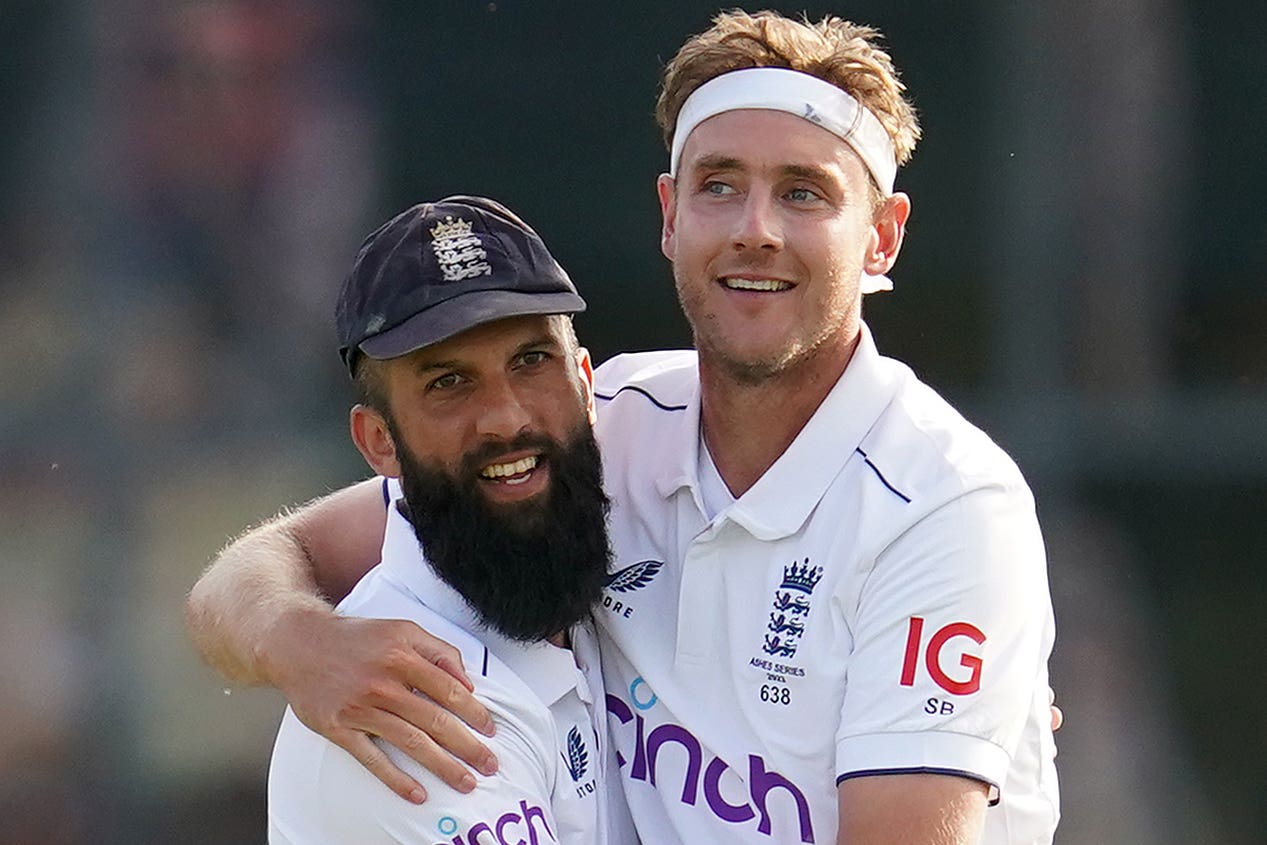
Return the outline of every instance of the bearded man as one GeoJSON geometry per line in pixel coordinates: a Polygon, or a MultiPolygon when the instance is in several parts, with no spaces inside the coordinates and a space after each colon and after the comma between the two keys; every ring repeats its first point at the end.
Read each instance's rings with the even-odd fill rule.
{"type": "Polygon", "coordinates": [[[338,307],[341,353],[362,395],[350,418],[351,438],[381,481],[388,516],[381,561],[338,606],[342,615],[410,620],[445,635],[472,670],[473,693],[493,717],[498,770],[468,794],[454,790],[384,743],[373,746],[428,785],[431,799],[421,806],[398,800],[344,749],[310,731],[288,709],[275,745],[269,784],[269,842],[340,845],[410,841],[476,841],[483,831],[503,841],[598,843],[623,841],[619,791],[606,789],[608,748],[598,650],[588,613],[602,592],[610,557],[599,455],[591,427],[593,404],[589,356],[576,342],[569,315],[586,307],[566,274],[527,225],[501,205],[478,197],[454,197],[408,209],[368,236],[345,283],[338,307]]]}

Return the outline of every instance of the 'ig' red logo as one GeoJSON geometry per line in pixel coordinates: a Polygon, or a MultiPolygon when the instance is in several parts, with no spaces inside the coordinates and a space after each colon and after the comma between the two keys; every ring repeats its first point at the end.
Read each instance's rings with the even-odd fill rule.
{"type": "MultiPolygon", "coordinates": [[[[960,664],[971,671],[966,681],[957,681],[946,674],[941,665],[941,654],[948,641],[956,637],[967,637],[979,645],[985,643],[986,635],[975,626],[966,622],[955,622],[944,626],[930,637],[924,657],[925,665],[930,677],[943,689],[954,695],[966,695],[979,691],[982,665],[982,658],[965,653],[960,656],[960,664]]],[[[911,616],[900,683],[904,686],[914,686],[924,623],[924,618],[911,616]]]]}

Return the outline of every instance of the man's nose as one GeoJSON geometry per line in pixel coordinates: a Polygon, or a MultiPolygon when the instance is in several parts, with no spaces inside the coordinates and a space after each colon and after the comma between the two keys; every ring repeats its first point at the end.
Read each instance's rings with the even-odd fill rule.
{"type": "Polygon", "coordinates": [[[480,397],[480,409],[477,419],[478,435],[508,440],[531,428],[532,417],[519,391],[507,381],[499,380],[492,383],[486,383],[480,397]]]}
{"type": "Polygon", "coordinates": [[[782,248],[783,244],[782,230],[776,209],[770,197],[761,192],[750,191],[735,222],[732,238],[732,244],[736,250],[753,249],[763,249],[776,250],[782,248]]]}

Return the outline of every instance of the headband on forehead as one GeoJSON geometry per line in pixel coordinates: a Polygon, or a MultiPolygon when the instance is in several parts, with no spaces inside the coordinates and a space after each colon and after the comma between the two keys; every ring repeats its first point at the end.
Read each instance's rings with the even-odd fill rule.
{"type": "MultiPolygon", "coordinates": [[[[784,111],[805,119],[833,133],[848,143],[864,164],[885,196],[892,194],[897,168],[895,152],[891,137],[876,117],[845,91],[819,78],[788,69],[763,67],[733,71],[716,77],[697,88],[686,100],[678,115],[671,150],[670,175],[675,177],[687,137],[701,122],[724,112],[742,109],[764,109],[784,111]]],[[[863,294],[893,290],[892,282],[887,276],[864,274],[859,285],[863,294]]]]}
{"type": "Polygon", "coordinates": [[[866,166],[885,196],[892,194],[897,167],[893,143],[887,131],[876,117],[845,91],[819,78],[786,68],[761,67],[734,71],[717,76],[699,87],[685,101],[677,118],[671,151],[670,175],[676,176],[686,139],[701,122],[724,112],[742,109],[767,109],[787,112],[803,118],[833,133],[849,144],[866,166]]]}

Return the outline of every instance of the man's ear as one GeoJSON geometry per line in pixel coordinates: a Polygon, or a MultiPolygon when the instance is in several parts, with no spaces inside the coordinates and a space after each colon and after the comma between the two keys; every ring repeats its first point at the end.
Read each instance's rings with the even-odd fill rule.
{"type": "Polygon", "coordinates": [[[352,440],[371,468],[379,475],[390,477],[400,477],[400,466],[395,444],[385,419],[379,412],[366,405],[358,404],[351,409],[349,423],[352,440]]]}
{"type": "Polygon", "coordinates": [[[591,358],[587,349],[579,346],[575,353],[578,370],[585,390],[587,412],[591,426],[596,422],[596,406],[595,401],[593,367],[591,358]]]}
{"type": "Polygon", "coordinates": [[[674,178],[667,174],[661,174],[657,180],[656,187],[662,214],[661,250],[665,257],[672,261],[674,257],[676,245],[675,234],[676,198],[676,188],[674,178]]]}
{"type": "Polygon", "coordinates": [[[889,273],[895,262],[904,239],[905,227],[911,212],[910,198],[904,193],[898,192],[886,198],[874,217],[872,230],[867,252],[864,258],[864,269],[868,274],[877,275],[889,273]]]}

